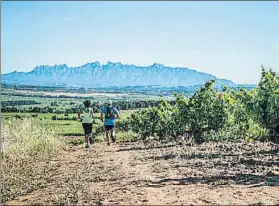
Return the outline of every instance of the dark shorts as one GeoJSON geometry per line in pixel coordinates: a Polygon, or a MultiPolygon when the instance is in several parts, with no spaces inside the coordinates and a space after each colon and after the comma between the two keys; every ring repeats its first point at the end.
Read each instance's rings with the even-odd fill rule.
{"type": "Polygon", "coordinates": [[[106,131],[111,130],[113,130],[115,126],[113,125],[105,125],[105,129],[106,131]]]}
{"type": "Polygon", "coordinates": [[[86,135],[92,133],[92,125],[94,124],[90,123],[82,123],[83,128],[86,135]]]}

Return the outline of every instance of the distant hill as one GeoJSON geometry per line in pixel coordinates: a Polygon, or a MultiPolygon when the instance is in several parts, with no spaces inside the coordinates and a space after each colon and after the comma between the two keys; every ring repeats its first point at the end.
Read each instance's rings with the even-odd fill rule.
{"type": "Polygon", "coordinates": [[[219,79],[210,74],[199,72],[191,69],[179,67],[169,67],[156,63],[150,66],[144,66],[126,65],[119,63],[108,62],[107,64],[102,65],[98,62],[93,62],[77,67],[69,67],[65,64],[61,65],[50,66],[44,65],[35,67],[31,72],[14,72],[6,74],[2,74],[2,83],[20,83],[38,85],[48,85],[61,84],[71,86],[73,85],[99,87],[112,86],[147,86],[172,87],[183,86],[185,87],[198,85],[202,85],[207,81],[213,79],[216,81],[216,86],[226,85],[233,87],[237,86],[232,81],[224,79],[219,79]]]}

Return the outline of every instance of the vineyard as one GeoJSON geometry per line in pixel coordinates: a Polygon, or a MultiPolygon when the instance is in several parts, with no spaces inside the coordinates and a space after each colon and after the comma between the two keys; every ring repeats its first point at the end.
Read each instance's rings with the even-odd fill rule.
{"type": "Polygon", "coordinates": [[[132,114],[130,118],[120,123],[121,128],[126,131],[131,130],[139,134],[142,139],[146,139],[148,137],[152,137],[161,140],[182,138],[180,139],[190,138],[198,143],[209,141],[218,141],[243,139],[249,141],[253,141],[258,140],[262,141],[269,140],[277,142],[279,130],[279,76],[271,70],[267,71],[262,67],[262,76],[257,88],[250,91],[240,88],[237,90],[233,90],[225,86],[222,91],[213,90],[214,80],[209,81],[192,96],[188,99],[182,94],[175,94],[175,105],[172,105],[168,102],[162,100],[158,106],[138,111],[132,114]]]}

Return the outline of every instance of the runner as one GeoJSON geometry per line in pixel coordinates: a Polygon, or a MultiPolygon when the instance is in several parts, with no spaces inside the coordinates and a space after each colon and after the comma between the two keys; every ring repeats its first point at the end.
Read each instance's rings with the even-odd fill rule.
{"type": "Polygon", "coordinates": [[[88,140],[89,138],[90,144],[93,144],[94,142],[92,133],[93,121],[94,117],[93,113],[93,109],[91,107],[91,101],[89,100],[87,100],[83,102],[83,103],[85,107],[80,110],[79,111],[78,115],[79,119],[81,118],[82,120],[82,125],[84,130],[85,136],[85,141],[86,145],[85,148],[89,148],[88,140]],[[80,117],[81,113],[83,114],[82,117],[83,118],[80,117]]]}
{"type": "Polygon", "coordinates": [[[109,100],[106,105],[103,109],[101,115],[101,120],[104,121],[105,132],[108,143],[109,146],[110,144],[110,137],[113,143],[114,142],[116,141],[115,132],[115,128],[116,118],[120,118],[119,112],[116,108],[112,106],[112,101],[109,100]],[[104,118],[104,114],[105,116],[105,121],[104,118]]]}

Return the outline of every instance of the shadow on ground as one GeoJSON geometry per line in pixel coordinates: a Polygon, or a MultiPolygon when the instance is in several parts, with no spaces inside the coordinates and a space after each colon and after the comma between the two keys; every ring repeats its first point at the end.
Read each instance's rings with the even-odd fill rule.
{"type": "Polygon", "coordinates": [[[160,149],[171,148],[177,146],[176,144],[167,144],[153,145],[139,146],[126,148],[125,149],[126,145],[122,143],[120,146],[120,147],[124,147],[119,149],[118,148],[118,152],[129,151],[140,151],[155,149],[160,149]]]}
{"type": "Polygon", "coordinates": [[[279,160],[275,161],[265,161],[250,159],[244,159],[239,161],[241,162],[239,163],[249,166],[249,165],[252,166],[264,166],[268,167],[279,166],[279,160]]]}
{"type": "MultiPolygon", "coordinates": [[[[150,159],[157,160],[163,160],[178,159],[176,158],[188,160],[195,159],[212,159],[228,157],[247,157],[252,156],[256,154],[261,155],[272,155],[279,154],[279,149],[274,149],[274,150],[254,152],[244,153],[235,154],[215,153],[203,153],[185,154],[181,155],[173,154],[168,154],[160,156],[151,156],[150,159]]],[[[260,161],[254,161],[250,162],[245,162],[248,164],[256,164],[254,165],[264,164],[264,162],[260,161]]],[[[278,161],[275,161],[271,164],[278,165],[278,161]]]]}
{"type": "Polygon", "coordinates": [[[262,175],[242,174],[238,174],[234,176],[224,176],[202,177],[198,177],[176,178],[168,178],[162,179],[158,181],[154,181],[147,185],[147,187],[159,187],[167,185],[179,185],[196,184],[200,183],[204,184],[215,185],[224,185],[233,184],[250,185],[251,187],[270,186],[279,186],[279,175],[276,175],[272,173],[268,173],[267,175],[262,175]]]}

